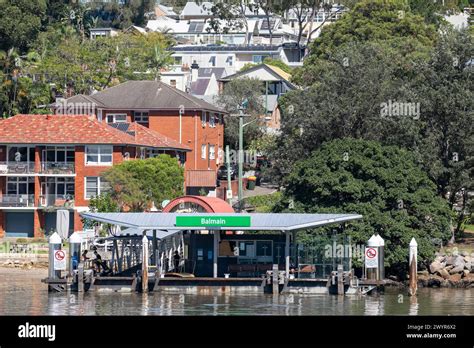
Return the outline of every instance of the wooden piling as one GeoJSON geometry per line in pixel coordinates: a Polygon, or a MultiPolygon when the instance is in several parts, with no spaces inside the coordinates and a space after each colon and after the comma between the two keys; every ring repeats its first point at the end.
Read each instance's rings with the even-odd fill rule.
{"type": "Polygon", "coordinates": [[[339,264],[337,267],[337,291],[338,295],[344,295],[344,291],[343,272],[343,265],[339,264]]]}
{"type": "Polygon", "coordinates": [[[272,273],[272,285],[273,295],[278,295],[279,293],[279,269],[278,264],[273,264],[272,273]]]}
{"type": "Polygon", "coordinates": [[[147,291],[148,293],[148,263],[149,259],[148,246],[148,239],[146,235],[146,234],[143,235],[142,244],[142,291],[146,293],[147,291]]]}
{"type": "Polygon", "coordinates": [[[416,296],[417,288],[417,243],[416,241],[413,237],[412,239],[409,246],[409,274],[410,278],[409,283],[409,295],[412,296],[416,296]]]}

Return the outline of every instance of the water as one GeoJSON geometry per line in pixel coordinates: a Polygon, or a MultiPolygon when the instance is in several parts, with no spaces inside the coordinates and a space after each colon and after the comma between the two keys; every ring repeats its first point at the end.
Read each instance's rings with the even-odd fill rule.
{"type": "Polygon", "coordinates": [[[0,269],[0,315],[175,315],[474,315],[474,289],[420,289],[416,300],[397,289],[388,289],[383,296],[348,296],[342,297],[331,295],[286,295],[275,297],[266,294],[248,295],[193,295],[152,293],[148,294],[126,293],[86,293],[82,294],[48,293],[46,285],[39,281],[46,276],[46,271],[40,270],[25,271],[14,269],[0,269]]]}

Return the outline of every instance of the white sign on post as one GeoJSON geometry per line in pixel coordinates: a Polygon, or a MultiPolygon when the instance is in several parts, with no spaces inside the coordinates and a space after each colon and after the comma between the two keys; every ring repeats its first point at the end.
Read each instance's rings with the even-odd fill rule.
{"type": "Polygon", "coordinates": [[[232,199],[233,197],[232,190],[227,190],[226,193],[226,198],[228,199],[232,199]]]}
{"type": "Polygon", "coordinates": [[[54,269],[55,271],[62,270],[66,270],[66,252],[63,250],[55,250],[54,253],[54,269]]]}
{"type": "Polygon", "coordinates": [[[365,264],[366,268],[377,268],[378,266],[378,252],[376,248],[370,247],[366,247],[365,250],[365,264]]]}

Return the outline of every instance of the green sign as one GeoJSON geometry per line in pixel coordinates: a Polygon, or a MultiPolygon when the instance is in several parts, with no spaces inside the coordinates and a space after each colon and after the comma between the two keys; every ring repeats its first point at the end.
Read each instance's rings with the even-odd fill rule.
{"type": "Polygon", "coordinates": [[[205,217],[199,216],[176,216],[176,226],[179,227],[251,227],[251,216],[217,216],[209,216],[205,217]]]}

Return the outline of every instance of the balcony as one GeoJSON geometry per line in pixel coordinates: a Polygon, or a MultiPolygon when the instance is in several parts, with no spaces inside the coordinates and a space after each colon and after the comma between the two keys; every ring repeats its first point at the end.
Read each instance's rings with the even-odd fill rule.
{"type": "Polygon", "coordinates": [[[41,165],[41,174],[74,174],[75,172],[75,166],[74,162],[42,162],[41,165]]]}
{"type": "Polygon", "coordinates": [[[35,167],[33,162],[22,162],[10,161],[8,162],[0,162],[0,174],[33,174],[34,172],[34,167],[35,167]]]}
{"type": "Polygon", "coordinates": [[[39,203],[40,207],[51,208],[70,208],[74,207],[74,196],[72,195],[49,194],[45,195],[40,195],[40,198],[39,203]]]}
{"type": "Polygon", "coordinates": [[[34,207],[34,195],[20,194],[19,195],[15,194],[8,194],[0,196],[0,207],[34,207]]]}

